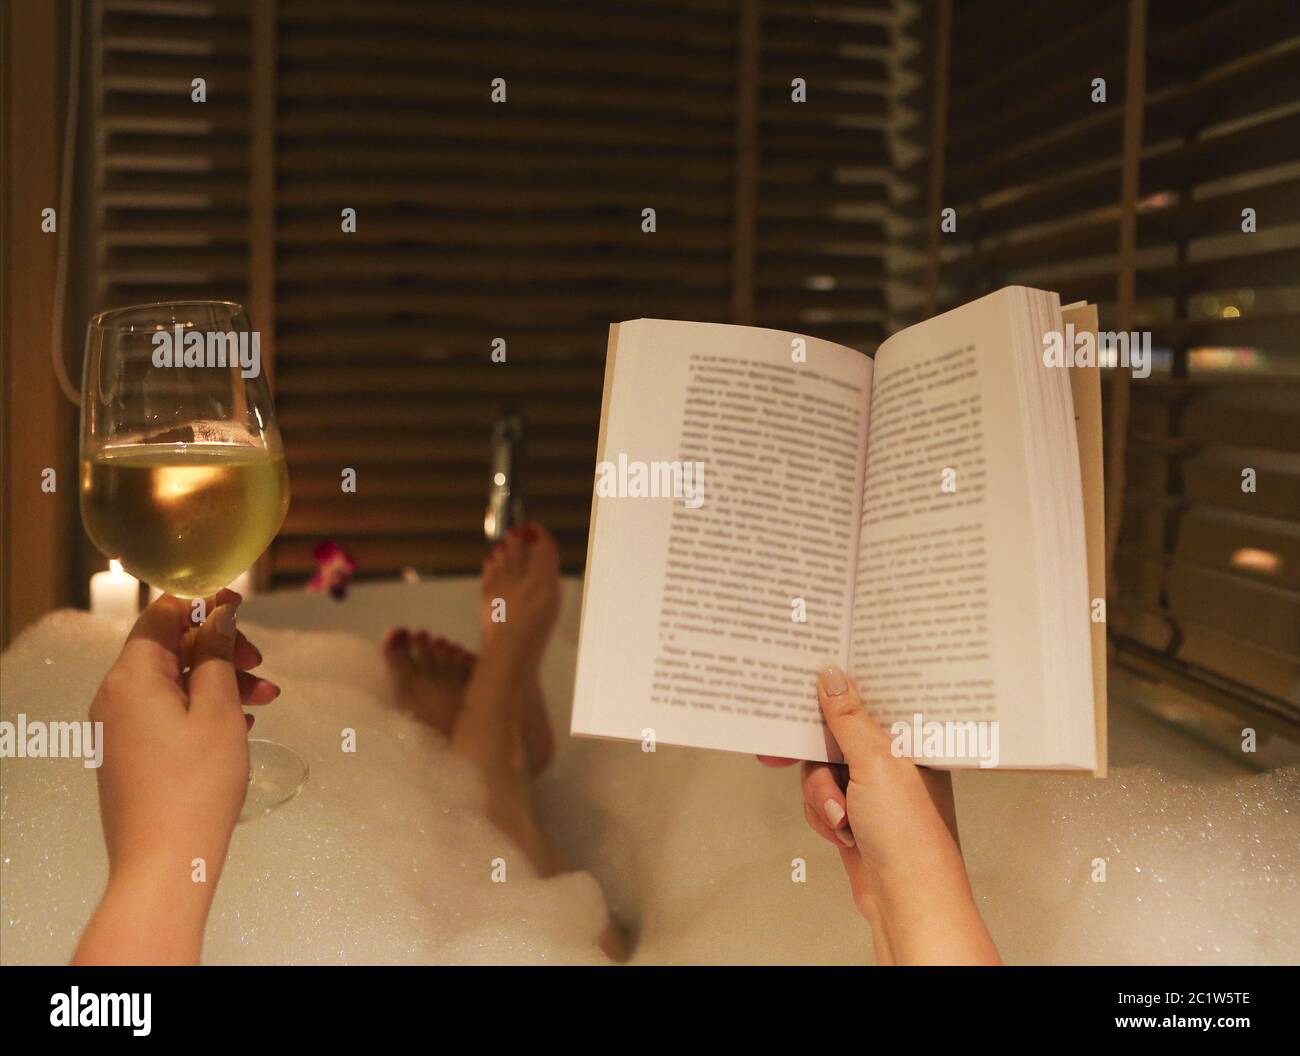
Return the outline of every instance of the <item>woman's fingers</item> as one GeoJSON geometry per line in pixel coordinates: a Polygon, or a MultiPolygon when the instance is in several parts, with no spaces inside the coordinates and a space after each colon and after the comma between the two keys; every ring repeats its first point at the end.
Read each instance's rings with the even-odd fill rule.
{"type": "Polygon", "coordinates": [[[818,673],[818,697],[824,718],[843,755],[852,778],[855,769],[862,768],[882,757],[890,754],[890,739],[865,710],[856,689],[839,666],[830,665],[818,673]]]}
{"type": "Polygon", "coordinates": [[[237,671],[236,678],[239,691],[241,704],[245,706],[256,706],[268,704],[279,696],[281,691],[279,686],[265,679],[244,671],[237,671]]]}
{"type": "Polygon", "coordinates": [[[757,758],[760,763],[766,766],[774,768],[787,767],[799,762],[799,760],[780,757],[775,757],[762,755],[758,755],[757,758]]]}
{"type": "Polygon", "coordinates": [[[842,846],[822,817],[805,802],[804,807],[805,818],[810,827],[820,836],[837,848],[841,848],[842,846]]]}
{"type": "Polygon", "coordinates": [[[179,683],[185,665],[181,653],[189,618],[188,603],[168,595],[164,595],[148,606],[138,618],[125,643],[118,663],[138,677],[147,673],[158,674],[179,683]]]}
{"type": "Polygon", "coordinates": [[[237,631],[233,662],[237,670],[245,671],[258,666],[263,662],[263,657],[260,651],[241,631],[237,631]]]}
{"type": "Polygon", "coordinates": [[[802,767],[801,780],[806,807],[822,820],[828,832],[832,834],[835,842],[844,847],[851,847],[856,844],[848,823],[845,797],[834,770],[829,763],[805,762],[802,767]]]}
{"type": "MultiPolygon", "coordinates": [[[[237,631],[232,663],[237,670],[248,670],[258,666],[264,661],[260,651],[241,631],[237,631]]],[[[179,653],[183,667],[188,670],[193,662],[194,644],[199,628],[191,627],[183,638],[179,653]]]]}
{"type": "Polygon", "coordinates": [[[233,663],[237,631],[236,630],[236,602],[221,604],[211,610],[195,637],[192,665],[188,682],[191,715],[206,714],[210,717],[218,716],[226,709],[237,707],[239,703],[239,688],[233,663]]]}

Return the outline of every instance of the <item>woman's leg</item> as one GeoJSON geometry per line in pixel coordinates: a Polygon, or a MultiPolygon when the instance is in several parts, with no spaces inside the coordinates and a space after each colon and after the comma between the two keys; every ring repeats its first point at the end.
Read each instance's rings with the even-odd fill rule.
{"type": "Polygon", "coordinates": [[[485,559],[481,585],[482,649],[477,656],[450,642],[399,626],[388,634],[383,650],[393,676],[399,706],[447,734],[453,751],[469,759],[481,774],[487,788],[487,817],[520,846],[543,878],[563,871],[564,865],[541,829],[533,812],[532,780],[548,763],[555,749],[538,670],[560,608],[559,555],[554,541],[542,528],[530,527],[514,533],[485,559]]]}
{"type": "Polygon", "coordinates": [[[451,734],[452,749],[472,761],[484,776],[488,793],[488,818],[516,840],[542,875],[552,875],[563,867],[539,827],[533,810],[531,781],[535,767],[544,760],[534,758],[530,766],[528,732],[533,732],[534,748],[549,757],[549,729],[540,695],[540,661],[554,627],[560,600],[559,559],[555,543],[543,529],[532,526],[512,533],[484,562],[481,589],[482,632],[480,653],[465,689],[464,702],[451,734]]]}
{"type": "MultiPolygon", "coordinates": [[[[400,628],[391,632],[383,648],[394,677],[399,704],[447,734],[453,750],[470,760],[483,775],[487,791],[487,814],[492,822],[517,843],[542,877],[569,870],[561,855],[537,822],[532,799],[532,779],[547,765],[554,752],[554,741],[541,689],[540,662],[558,615],[560,592],[558,551],[548,532],[530,525],[500,544],[484,563],[481,585],[482,645],[477,657],[442,639],[400,628]]],[[[621,934],[611,925],[601,946],[613,959],[626,959],[626,945],[621,934]]]]}

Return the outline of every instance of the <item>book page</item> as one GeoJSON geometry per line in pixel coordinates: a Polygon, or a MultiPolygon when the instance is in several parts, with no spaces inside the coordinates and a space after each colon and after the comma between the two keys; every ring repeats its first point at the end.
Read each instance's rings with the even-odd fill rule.
{"type": "MultiPolygon", "coordinates": [[[[1069,367],[1080,464],[1087,544],[1088,582],[1090,599],[1106,598],[1103,430],[1100,367],[1095,364],[1069,367]]],[[[1094,621],[1091,625],[1091,637],[1096,765],[1092,773],[1097,777],[1106,777],[1108,772],[1107,701],[1107,646],[1105,621],[1094,621]]],[[[1078,304],[1062,307],[1062,322],[1075,327],[1076,332],[1089,331],[1095,335],[1098,327],[1098,311],[1095,305],[1078,304]]]]}
{"type": "MultiPolygon", "coordinates": [[[[1034,559],[1034,517],[1017,377],[1017,314],[1012,290],[1004,290],[900,332],[886,341],[877,352],[866,465],[850,660],[864,696],[878,721],[887,727],[896,721],[998,722],[997,766],[1049,766],[1048,709],[1044,701],[1039,586],[1034,559]]],[[[958,766],[976,765],[969,758],[940,760],[931,755],[926,762],[958,766]]]]}
{"type": "Polygon", "coordinates": [[[572,733],[825,760],[828,748],[815,693],[815,671],[828,662],[846,663],[872,363],[867,356],[842,346],[778,331],[714,324],[640,320],[613,328],[607,368],[572,727],[572,733]],[[703,483],[697,496],[666,497],[632,494],[637,467],[667,462],[703,483]]]}

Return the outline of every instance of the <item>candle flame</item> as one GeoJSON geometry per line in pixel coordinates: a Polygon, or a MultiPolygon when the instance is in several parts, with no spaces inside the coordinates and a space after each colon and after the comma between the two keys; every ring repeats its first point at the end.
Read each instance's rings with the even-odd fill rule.
{"type": "Polygon", "coordinates": [[[119,574],[123,573],[124,570],[121,562],[115,559],[111,559],[109,563],[110,569],[113,573],[119,574]]]}

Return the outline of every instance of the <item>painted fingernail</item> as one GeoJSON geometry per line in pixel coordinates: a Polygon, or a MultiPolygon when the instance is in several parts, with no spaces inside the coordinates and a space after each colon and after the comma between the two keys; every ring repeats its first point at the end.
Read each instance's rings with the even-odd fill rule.
{"type": "Polygon", "coordinates": [[[832,798],[828,798],[823,805],[824,813],[831,828],[836,829],[842,824],[846,815],[844,810],[836,800],[832,798]]]}
{"type": "Polygon", "coordinates": [[[251,731],[255,721],[255,717],[251,714],[245,713],[244,717],[246,722],[246,730],[251,731]]]}
{"type": "Polygon", "coordinates": [[[278,685],[267,680],[262,680],[262,684],[270,688],[271,692],[268,702],[277,698],[281,695],[282,690],[278,685]]]}
{"type": "Polygon", "coordinates": [[[819,683],[824,693],[828,696],[838,696],[846,692],[848,688],[848,684],[845,674],[838,666],[828,665],[819,672],[819,683]]]}
{"type": "Polygon", "coordinates": [[[233,641],[236,635],[236,611],[234,605],[226,604],[215,608],[209,618],[215,632],[222,637],[233,641]]]}
{"type": "Polygon", "coordinates": [[[854,847],[856,842],[850,830],[846,829],[835,829],[835,836],[844,847],[849,848],[854,847]]]}

